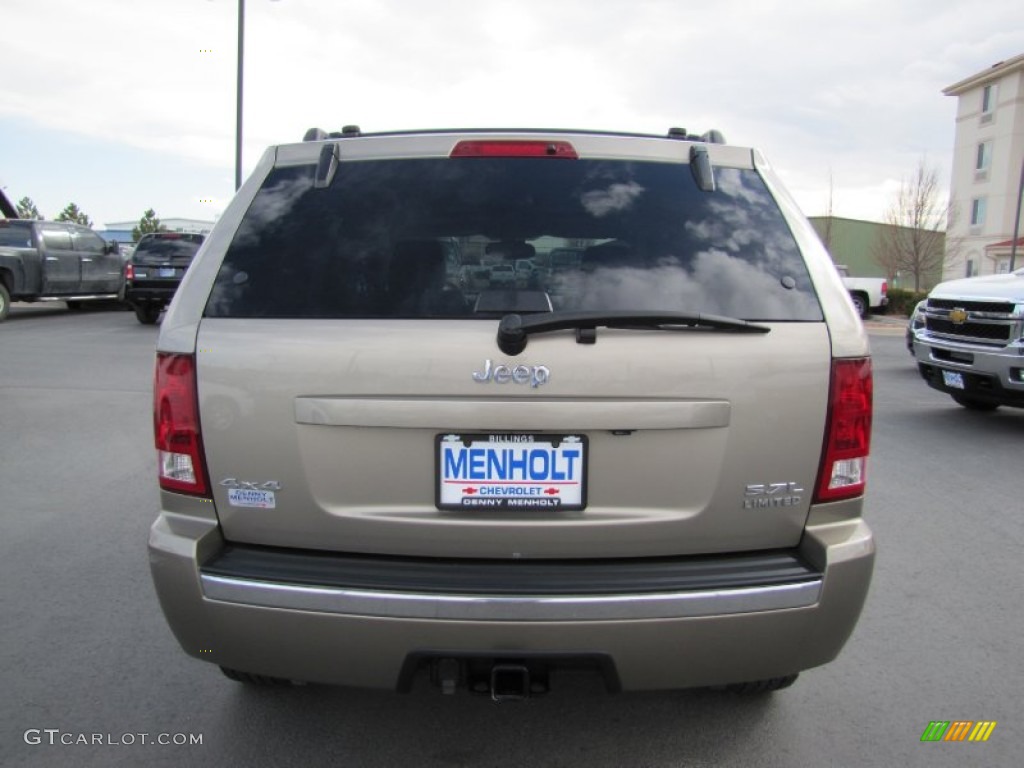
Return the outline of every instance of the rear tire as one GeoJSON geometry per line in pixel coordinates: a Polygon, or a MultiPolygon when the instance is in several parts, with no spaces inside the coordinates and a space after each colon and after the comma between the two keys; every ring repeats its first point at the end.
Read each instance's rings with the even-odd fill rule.
{"type": "Polygon", "coordinates": [[[69,310],[74,311],[80,311],[84,308],[82,301],[65,301],[66,305],[69,310]]]}
{"type": "Polygon", "coordinates": [[[867,298],[864,294],[859,293],[855,293],[850,295],[859,316],[863,319],[867,319],[870,314],[870,309],[867,298]]]}
{"type": "Polygon", "coordinates": [[[249,685],[253,685],[273,687],[291,686],[291,681],[286,679],[249,673],[243,672],[222,666],[220,668],[223,674],[228,678],[234,681],[249,685]]]}
{"type": "Polygon", "coordinates": [[[157,306],[140,304],[133,307],[137,318],[140,323],[147,325],[151,325],[156,323],[163,308],[157,306]]]}
{"type": "Polygon", "coordinates": [[[757,695],[769,693],[787,688],[793,685],[800,673],[795,673],[790,675],[742,683],[730,684],[723,687],[726,692],[741,695],[757,695]]]}
{"type": "Polygon", "coordinates": [[[963,407],[969,410],[979,412],[991,412],[996,410],[1000,405],[986,401],[979,400],[961,395],[951,395],[954,401],[963,407]]]}
{"type": "Polygon", "coordinates": [[[3,282],[0,282],[0,323],[7,318],[10,310],[10,294],[6,286],[3,282]]]}

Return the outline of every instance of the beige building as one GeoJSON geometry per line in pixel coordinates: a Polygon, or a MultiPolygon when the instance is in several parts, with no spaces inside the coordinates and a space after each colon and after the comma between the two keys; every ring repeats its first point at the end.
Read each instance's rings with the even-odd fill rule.
{"type": "MultiPolygon", "coordinates": [[[[947,231],[947,263],[944,278],[948,278],[1005,272],[1009,270],[1013,238],[1021,234],[1014,229],[1020,203],[1020,192],[1024,171],[1024,55],[1019,55],[990,67],[944,89],[943,94],[958,97],[951,191],[956,214],[950,221],[947,231]]],[[[1015,268],[1024,267],[1024,241],[1018,240],[1015,268]]]]}

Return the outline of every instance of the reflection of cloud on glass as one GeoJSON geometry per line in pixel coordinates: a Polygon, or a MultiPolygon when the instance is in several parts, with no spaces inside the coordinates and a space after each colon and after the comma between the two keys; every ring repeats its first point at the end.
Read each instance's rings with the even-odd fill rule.
{"type": "Polygon", "coordinates": [[[707,306],[704,311],[734,316],[750,316],[751,308],[755,308],[761,318],[819,319],[821,313],[814,296],[806,293],[789,291],[782,287],[778,276],[764,270],[763,265],[758,266],[720,251],[710,250],[697,255],[693,269],[693,279],[704,288],[707,306]]]}
{"type": "Polygon", "coordinates": [[[790,291],[783,288],[778,277],[745,260],[718,249],[709,249],[697,253],[687,269],[675,258],[665,257],[652,269],[624,268],[599,268],[590,273],[575,273],[566,280],[565,295],[571,305],[562,308],[582,310],[650,310],[696,312],[762,320],[781,319],[820,320],[820,310],[812,294],[790,291]]]}
{"type": "Polygon", "coordinates": [[[246,284],[249,276],[244,272],[240,272],[230,265],[224,264],[221,268],[220,272],[211,292],[207,305],[207,313],[213,317],[229,314],[233,303],[246,289],[246,284]]]}
{"type": "Polygon", "coordinates": [[[297,200],[312,187],[312,178],[304,178],[287,179],[269,188],[260,191],[255,198],[240,227],[233,243],[233,247],[245,247],[255,245],[258,241],[261,232],[268,222],[280,219],[287,215],[297,200]]]}
{"type": "Polygon", "coordinates": [[[772,207],[746,207],[719,200],[708,203],[709,218],[687,222],[685,226],[687,233],[695,242],[704,244],[709,248],[725,250],[735,253],[746,253],[751,261],[760,261],[767,272],[791,272],[792,259],[799,258],[795,245],[788,231],[779,227],[772,207]]]}
{"type": "Polygon", "coordinates": [[[685,226],[689,235],[696,240],[719,248],[723,248],[733,252],[739,252],[764,239],[763,229],[754,225],[749,210],[731,204],[714,201],[708,205],[712,218],[696,221],[688,221],[685,226]]]}
{"type": "Polygon", "coordinates": [[[716,184],[719,191],[731,198],[738,198],[752,205],[765,206],[771,205],[771,201],[767,195],[760,191],[750,188],[744,184],[744,176],[738,169],[726,168],[718,168],[716,172],[716,184]]]}
{"type": "Polygon", "coordinates": [[[581,199],[582,206],[596,218],[601,218],[610,213],[624,211],[630,208],[635,200],[645,191],[635,180],[628,183],[616,183],[603,190],[594,190],[584,194],[581,199]]]}

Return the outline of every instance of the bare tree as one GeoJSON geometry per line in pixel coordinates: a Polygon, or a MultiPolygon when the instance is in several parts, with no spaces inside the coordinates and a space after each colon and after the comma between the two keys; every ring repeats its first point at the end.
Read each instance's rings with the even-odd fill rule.
{"type": "MultiPolygon", "coordinates": [[[[946,225],[955,220],[955,209],[941,200],[937,169],[928,166],[926,158],[922,158],[912,176],[903,180],[899,189],[886,211],[883,228],[875,245],[875,261],[885,269],[891,281],[898,272],[913,276],[915,291],[921,291],[922,280],[931,276],[941,275],[946,254],[946,225]]],[[[955,257],[957,249],[950,249],[950,256],[955,257]]]]}

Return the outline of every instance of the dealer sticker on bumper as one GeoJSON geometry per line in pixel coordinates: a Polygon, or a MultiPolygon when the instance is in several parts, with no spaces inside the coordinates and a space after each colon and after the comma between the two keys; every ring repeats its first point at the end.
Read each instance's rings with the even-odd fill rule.
{"type": "Polygon", "coordinates": [[[269,491],[232,488],[228,490],[228,498],[230,506],[270,509],[276,508],[275,492],[269,491]]]}
{"type": "Polygon", "coordinates": [[[586,482],[587,440],[585,435],[517,434],[446,434],[437,436],[437,508],[444,510],[461,510],[480,508],[519,510],[540,509],[567,511],[584,509],[586,502],[586,482]]]}

